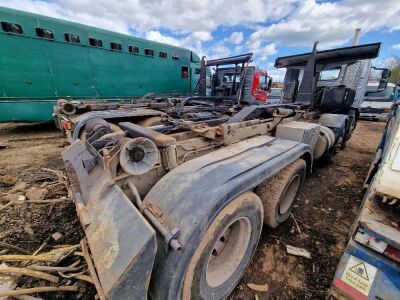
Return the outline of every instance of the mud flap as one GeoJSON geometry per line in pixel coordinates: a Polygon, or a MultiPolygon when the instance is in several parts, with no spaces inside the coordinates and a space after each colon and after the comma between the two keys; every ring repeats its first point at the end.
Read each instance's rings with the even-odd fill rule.
{"type": "Polygon", "coordinates": [[[115,182],[109,179],[107,172],[103,168],[100,160],[96,158],[95,152],[91,153],[80,140],[77,140],[62,153],[63,158],[73,192],[78,216],[85,231],[90,250],[103,293],[107,299],[147,299],[147,291],[157,248],[154,230],[115,182]]]}

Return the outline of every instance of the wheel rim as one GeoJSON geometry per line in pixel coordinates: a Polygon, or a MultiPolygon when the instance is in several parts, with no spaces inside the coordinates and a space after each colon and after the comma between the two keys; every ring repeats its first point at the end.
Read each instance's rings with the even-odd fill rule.
{"type": "Polygon", "coordinates": [[[291,180],[285,191],[279,206],[279,213],[282,215],[286,214],[289,210],[293,202],[299,188],[301,179],[299,174],[296,174],[291,180]]]}
{"type": "Polygon", "coordinates": [[[224,283],[234,272],[240,264],[246,252],[250,241],[251,231],[251,224],[248,218],[243,217],[234,221],[228,226],[225,229],[216,241],[209,256],[206,272],[206,279],[209,286],[213,288],[217,287],[224,283]]]}

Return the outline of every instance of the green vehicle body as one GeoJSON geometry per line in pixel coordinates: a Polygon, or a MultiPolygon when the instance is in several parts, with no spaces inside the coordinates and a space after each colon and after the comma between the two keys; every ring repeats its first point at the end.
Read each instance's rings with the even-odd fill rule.
{"type": "Polygon", "coordinates": [[[190,50],[134,37],[71,22],[6,8],[0,6],[0,122],[18,121],[31,122],[52,120],[53,106],[58,98],[81,99],[105,99],[113,101],[119,101],[142,96],[148,93],[192,93],[196,86],[200,61],[199,57],[190,50]],[[22,33],[7,32],[7,24],[21,25],[22,33]],[[67,34],[79,35],[79,43],[67,41],[67,34]],[[102,48],[91,45],[89,39],[102,40],[102,48]],[[134,53],[135,47],[139,53],[134,53]]]}

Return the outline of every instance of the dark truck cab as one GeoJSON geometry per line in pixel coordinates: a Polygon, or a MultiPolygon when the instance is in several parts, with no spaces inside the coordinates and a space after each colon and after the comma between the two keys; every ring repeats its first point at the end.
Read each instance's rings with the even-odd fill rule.
{"type": "Polygon", "coordinates": [[[112,125],[124,121],[129,121],[146,126],[159,124],[163,120],[177,120],[184,119],[194,121],[199,121],[212,118],[221,119],[239,110],[244,106],[264,104],[268,104],[268,94],[273,79],[263,70],[248,64],[252,62],[252,53],[207,61],[203,56],[199,71],[200,77],[194,89],[198,94],[187,95],[179,94],[149,94],[126,103],[96,102],[85,99],[71,101],[62,99],[58,101],[53,113],[57,127],[63,131],[71,142],[79,138],[87,123],[96,118],[106,119],[112,125]],[[154,118],[154,122],[142,122],[150,117],[154,118]],[[211,77],[211,67],[215,71],[211,77]]]}
{"type": "MultiPolygon", "coordinates": [[[[316,51],[317,41],[312,52],[308,53],[277,58],[275,62],[275,68],[287,68],[284,80],[283,97],[282,103],[300,104],[308,107],[318,115],[325,115],[318,121],[333,130],[339,143],[344,147],[356,125],[360,112],[360,107],[366,89],[371,68],[371,60],[379,55],[380,43],[367,44],[322,51],[316,51]]],[[[388,82],[389,72],[382,72],[379,81],[379,88],[385,88],[388,82]]]]}
{"type": "MultiPolygon", "coordinates": [[[[206,68],[215,67],[211,82],[211,96],[235,96],[238,102],[245,104],[268,103],[268,93],[271,87],[272,79],[265,70],[257,67],[248,65],[251,61],[252,57],[252,53],[236,56],[229,58],[218,59],[207,61],[204,65],[206,68]],[[228,67],[225,65],[233,65],[235,66],[228,67]]],[[[201,95],[205,96],[203,87],[201,89],[201,95]]]]}

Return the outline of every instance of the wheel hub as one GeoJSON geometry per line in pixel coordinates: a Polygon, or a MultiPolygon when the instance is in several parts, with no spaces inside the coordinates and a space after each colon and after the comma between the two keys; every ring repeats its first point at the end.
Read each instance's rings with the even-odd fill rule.
{"type": "Polygon", "coordinates": [[[243,217],[234,221],[228,226],[225,229],[215,242],[209,256],[206,272],[206,277],[208,285],[213,288],[217,287],[224,283],[234,272],[238,267],[244,256],[249,245],[251,233],[251,224],[248,218],[243,217]]]}
{"type": "Polygon", "coordinates": [[[290,209],[291,205],[293,202],[298,190],[300,186],[300,184],[301,178],[299,174],[296,174],[291,180],[287,187],[286,188],[279,206],[279,214],[283,215],[290,209]]]}

